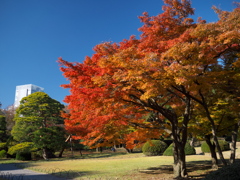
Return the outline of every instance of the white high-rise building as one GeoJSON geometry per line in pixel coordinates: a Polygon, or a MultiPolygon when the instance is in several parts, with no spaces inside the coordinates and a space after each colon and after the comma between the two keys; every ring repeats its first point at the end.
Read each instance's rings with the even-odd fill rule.
{"type": "Polygon", "coordinates": [[[27,85],[22,85],[16,86],[15,99],[14,106],[17,107],[20,105],[20,102],[22,98],[27,96],[35,92],[43,92],[44,90],[44,88],[31,84],[25,84],[27,85]]]}

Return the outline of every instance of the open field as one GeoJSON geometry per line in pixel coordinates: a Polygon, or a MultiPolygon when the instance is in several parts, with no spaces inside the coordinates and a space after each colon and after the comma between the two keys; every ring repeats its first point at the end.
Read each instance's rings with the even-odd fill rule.
{"type": "MultiPolygon", "coordinates": [[[[146,179],[173,179],[172,170],[173,157],[163,156],[159,156],[147,157],[140,153],[134,153],[130,154],[122,153],[117,153],[109,152],[85,154],[81,157],[76,151],[73,158],[58,158],[48,161],[39,161],[19,162],[20,167],[25,167],[32,170],[50,173],[57,175],[62,175],[64,171],[66,173],[71,174],[70,178],[79,179],[146,179]]],[[[188,172],[191,179],[201,179],[207,173],[211,170],[211,166],[210,157],[208,154],[204,155],[196,155],[186,156],[188,172]]],[[[240,150],[238,147],[237,152],[238,153],[237,158],[240,159],[240,150]]],[[[227,160],[230,152],[224,152],[226,158],[227,160]]],[[[200,149],[196,147],[197,153],[200,153],[200,149]]],[[[68,152],[64,154],[68,156],[72,153],[68,152]]]]}

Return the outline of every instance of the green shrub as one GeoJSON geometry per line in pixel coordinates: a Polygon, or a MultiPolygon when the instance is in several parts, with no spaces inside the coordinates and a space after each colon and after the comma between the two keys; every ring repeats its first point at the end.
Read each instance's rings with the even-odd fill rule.
{"type": "Polygon", "coordinates": [[[6,149],[7,147],[7,143],[6,142],[2,142],[1,144],[0,142],[0,150],[6,149]]]}
{"type": "Polygon", "coordinates": [[[8,149],[8,154],[12,155],[23,152],[30,152],[35,150],[37,149],[33,148],[33,143],[31,142],[22,142],[24,143],[17,144],[13,146],[8,149]]]}
{"type": "Polygon", "coordinates": [[[6,150],[1,150],[0,153],[0,158],[5,158],[7,154],[6,150]]]}
{"type": "Polygon", "coordinates": [[[205,177],[204,180],[216,180],[214,179],[219,180],[239,180],[240,174],[240,170],[239,172],[240,167],[240,163],[239,162],[228,166],[225,166],[217,170],[212,172],[205,177]]]}
{"type": "MultiPolygon", "coordinates": [[[[185,155],[195,155],[196,153],[196,151],[194,147],[190,146],[191,145],[187,142],[184,149],[185,153],[185,155]]],[[[172,144],[164,151],[163,155],[166,156],[173,156],[173,144],[172,144]]]]}
{"type": "Polygon", "coordinates": [[[23,160],[21,161],[31,160],[31,153],[29,152],[18,152],[16,155],[16,160],[23,160]]]}
{"type": "Polygon", "coordinates": [[[147,156],[153,156],[162,155],[162,153],[166,150],[167,146],[168,145],[164,142],[159,140],[152,140],[147,142],[143,145],[142,149],[143,153],[147,156]]]}
{"type": "MultiPolygon", "coordinates": [[[[224,151],[230,150],[229,143],[227,141],[223,140],[218,140],[221,150],[224,151]]],[[[207,143],[205,142],[203,142],[201,146],[201,148],[202,152],[206,153],[210,153],[210,149],[207,143]]],[[[215,148],[215,151],[217,151],[217,148],[215,148]]]]}
{"type": "Polygon", "coordinates": [[[195,155],[196,153],[196,152],[195,148],[191,146],[189,142],[188,141],[185,145],[185,150],[184,148],[185,152],[185,155],[195,155]]]}

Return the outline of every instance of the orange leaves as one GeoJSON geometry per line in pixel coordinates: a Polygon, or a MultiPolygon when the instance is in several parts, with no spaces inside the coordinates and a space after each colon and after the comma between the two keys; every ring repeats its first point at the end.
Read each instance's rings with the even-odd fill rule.
{"type": "Polygon", "coordinates": [[[193,20],[190,18],[188,18],[188,15],[193,14],[193,9],[192,9],[189,1],[187,0],[181,2],[177,0],[172,1],[166,0],[165,2],[167,5],[163,7],[164,13],[154,16],[150,17],[146,12],[140,18],[144,24],[139,30],[143,32],[141,36],[141,42],[139,46],[140,49],[145,52],[150,52],[161,53],[167,50],[167,48],[173,44],[174,39],[179,37],[187,28],[192,26],[193,20]]]}
{"type": "MultiPolygon", "coordinates": [[[[139,18],[145,24],[139,29],[142,33],[139,40],[133,36],[118,43],[112,43],[108,42],[97,45],[94,49],[95,52],[92,57],[86,57],[84,63],[70,63],[61,59],[58,61],[64,76],[70,81],[69,84],[61,86],[70,89],[71,94],[65,98],[65,102],[69,103],[70,114],[64,115],[65,119],[65,124],[68,131],[85,139],[87,143],[95,147],[100,140],[102,145],[110,144],[114,141],[118,143],[128,141],[132,147],[134,138],[140,141],[144,141],[148,138],[160,136],[162,129],[168,132],[171,128],[171,123],[177,123],[173,126],[180,129],[186,116],[183,117],[187,107],[192,108],[193,105],[186,104],[190,95],[196,99],[209,94],[214,86],[216,88],[220,78],[228,80],[227,77],[232,77],[229,72],[223,71],[221,66],[217,64],[219,58],[224,59],[230,57],[233,61],[234,69],[240,66],[238,61],[239,55],[235,54],[240,50],[239,36],[239,10],[236,10],[232,13],[228,13],[226,18],[222,17],[220,21],[216,23],[207,23],[199,19],[199,24],[194,24],[192,19],[187,16],[194,13],[189,0],[165,0],[164,12],[156,16],[149,16],[146,12],[139,18]],[[156,121],[148,122],[141,117],[150,111],[157,112],[156,121]],[[228,28],[227,24],[231,24],[228,28]]],[[[237,73],[234,80],[240,78],[237,73]]]]}
{"type": "Polygon", "coordinates": [[[194,14],[194,10],[191,6],[191,2],[188,0],[180,0],[182,1],[176,0],[164,0],[164,1],[166,5],[162,7],[165,12],[168,12],[172,14],[173,16],[177,16],[179,19],[187,17],[188,15],[192,15],[194,14]]]}
{"type": "Polygon", "coordinates": [[[125,136],[126,142],[126,144],[127,148],[132,149],[136,147],[139,148],[141,148],[141,145],[147,141],[154,138],[159,137],[163,134],[163,131],[161,130],[156,129],[150,130],[142,129],[140,128],[130,133],[125,136]]]}
{"type": "Polygon", "coordinates": [[[240,40],[240,32],[238,28],[238,30],[234,30],[225,32],[220,35],[218,41],[226,45],[227,44],[237,44],[239,48],[240,40]]]}
{"type": "MultiPolygon", "coordinates": [[[[65,100],[69,104],[70,114],[66,115],[65,125],[67,130],[71,133],[74,134],[80,138],[85,139],[87,144],[95,147],[99,140],[110,143],[115,139],[116,140],[121,137],[120,131],[126,129],[127,125],[126,121],[131,110],[127,110],[129,109],[121,103],[116,101],[123,93],[116,88],[115,82],[116,80],[112,79],[115,69],[111,64],[112,62],[107,58],[111,58],[117,51],[118,46],[113,45],[108,43],[104,43],[95,47],[96,53],[92,58],[87,57],[83,64],[78,63],[76,64],[69,63],[61,59],[58,59],[62,66],[66,66],[66,68],[60,68],[64,72],[64,76],[70,80],[70,84],[66,87],[71,87],[71,95],[67,96],[65,100]]],[[[117,62],[117,58],[113,61],[117,62]]],[[[120,65],[116,63],[116,67],[120,65]]],[[[123,45],[127,48],[126,44],[123,45]]]]}

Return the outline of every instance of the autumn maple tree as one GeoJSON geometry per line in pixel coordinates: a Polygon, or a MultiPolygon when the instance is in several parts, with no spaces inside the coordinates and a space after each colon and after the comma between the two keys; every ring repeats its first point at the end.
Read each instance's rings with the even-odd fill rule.
{"type": "MultiPolygon", "coordinates": [[[[210,111],[211,102],[209,101],[208,97],[214,96],[216,98],[221,98],[223,93],[229,98],[234,99],[240,96],[237,90],[236,92],[236,86],[239,82],[239,66],[236,65],[239,63],[239,23],[240,25],[239,16],[239,8],[237,8],[232,12],[221,11],[214,6],[214,10],[218,13],[220,20],[215,23],[199,23],[195,29],[190,34],[190,41],[180,44],[170,50],[171,54],[165,56],[172,58],[173,54],[175,58],[180,60],[184,59],[192,64],[195,63],[199,67],[194,70],[199,70],[198,76],[195,77],[191,83],[192,92],[188,95],[178,87],[176,89],[192,99],[197,103],[201,105],[204,110],[205,114],[211,125],[213,138],[215,144],[218,150],[219,156],[223,163],[223,164],[228,165],[222,154],[217,138],[217,127],[210,111]],[[232,91],[227,90],[226,87],[233,87],[232,91]],[[186,52],[183,50],[189,48],[186,52]]],[[[185,82],[189,83],[189,79],[185,82]]]]}
{"type": "Polygon", "coordinates": [[[132,36],[127,40],[117,43],[106,42],[95,46],[93,56],[85,59],[83,63],[71,63],[59,58],[61,70],[70,83],[62,86],[70,89],[71,94],[65,98],[65,102],[69,104],[70,113],[64,114],[66,129],[77,138],[84,139],[87,144],[92,146],[112,144],[116,142],[134,146],[133,140],[145,140],[166,134],[171,135],[174,143],[174,173],[176,177],[185,177],[187,174],[184,148],[188,137],[188,125],[191,120],[193,110],[198,103],[202,110],[212,127],[212,133],[217,147],[218,145],[215,122],[211,116],[207,97],[215,96],[212,89],[220,90],[227,83],[223,82],[221,87],[216,86],[219,81],[218,76],[231,75],[229,70],[225,72],[219,65],[218,60],[224,56],[228,59],[227,53],[233,54],[235,66],[237,67],[239,46],[239,32],[235,27],[239,26],[237,18],[230,29],[225,23],[229,23],[228,19],[239,17],[239,9],[235,9],[232,13],[228,12],[227,16],[215,9],[221,16],[217,23],[207,23],[199,18],[197,24],[188,16],[194,13],[189,0],[165,0],[164,12],[156,16],[149,16],[146,12],[139,18],[144,25],[139,29],[142,33],[139,40],[132,36]],[[151,119],[144,118],[150,113],[154,115],[151,119]]]}

